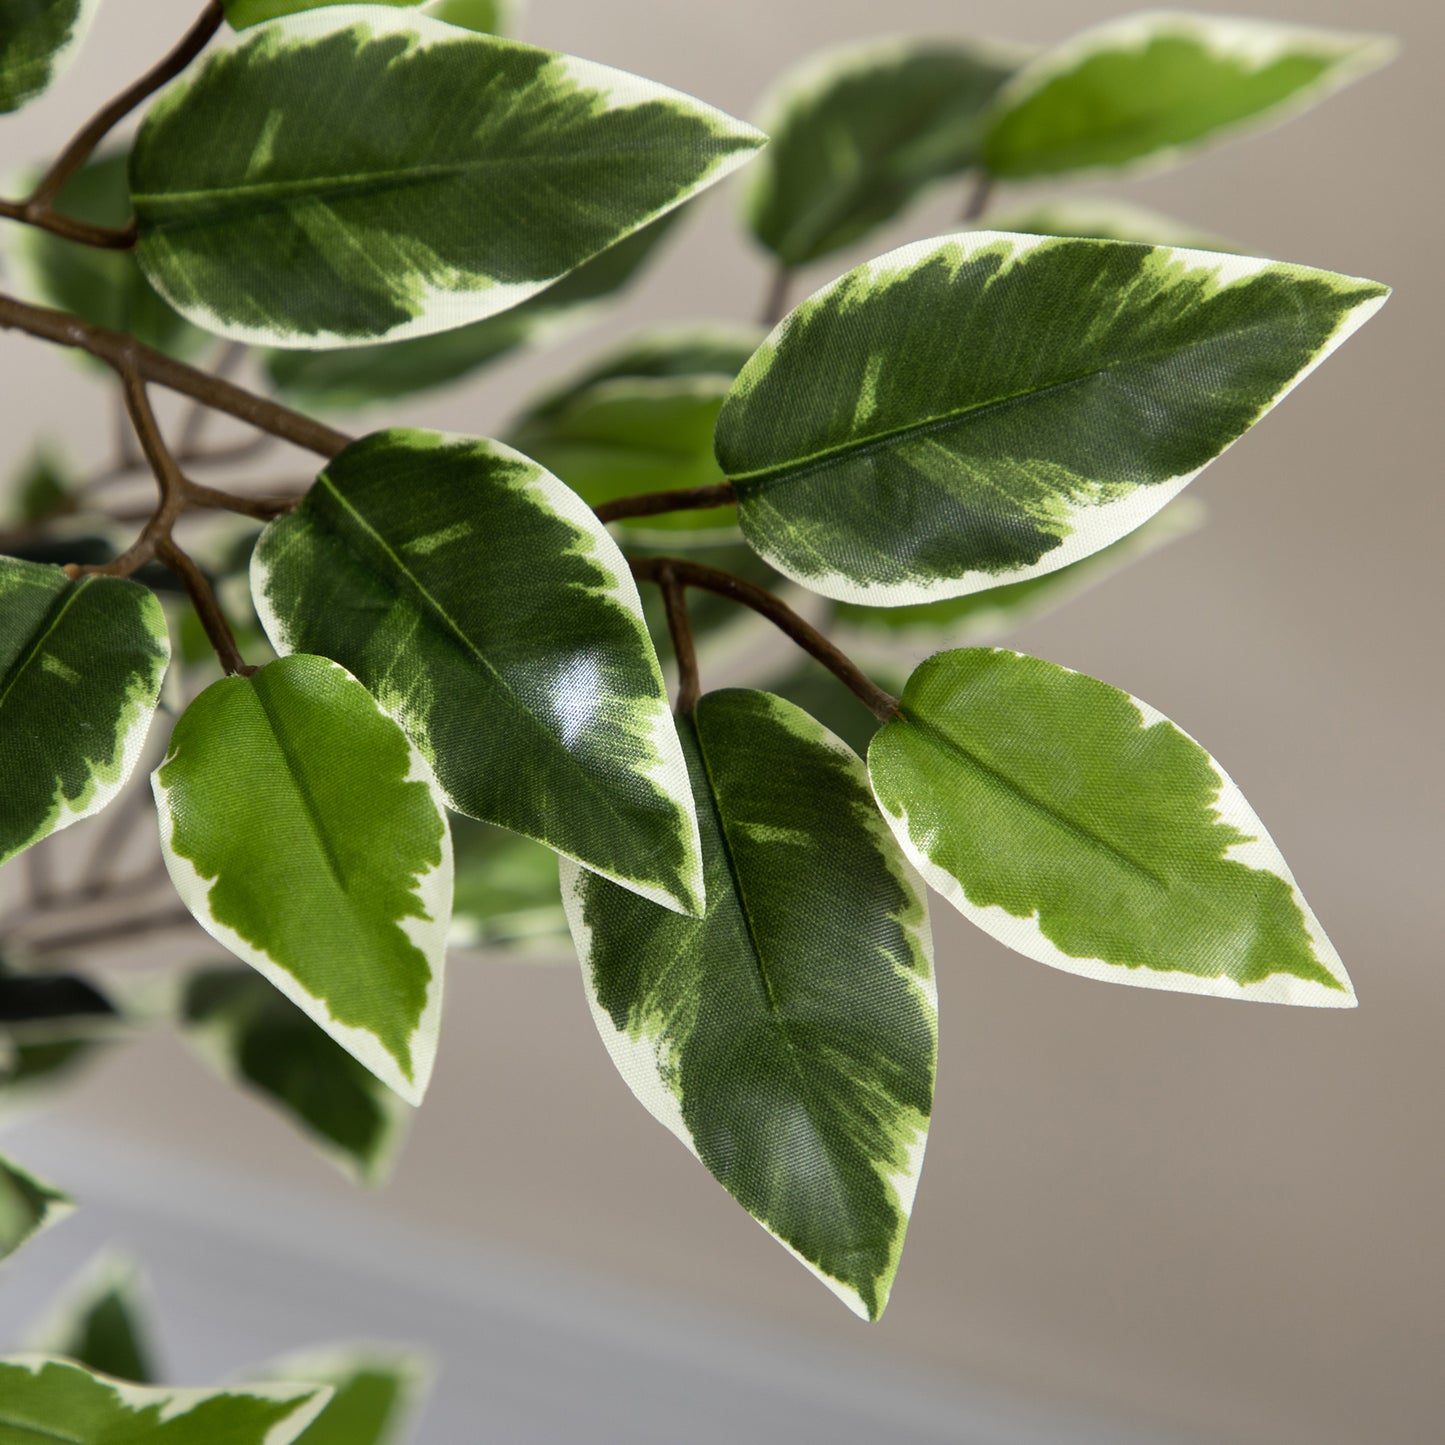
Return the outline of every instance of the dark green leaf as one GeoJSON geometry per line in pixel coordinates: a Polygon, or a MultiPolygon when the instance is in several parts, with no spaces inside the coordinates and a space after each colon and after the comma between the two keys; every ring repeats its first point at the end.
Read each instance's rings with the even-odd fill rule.
{"type": "Polygon", "coordinates": [[[90,23],[98,0],[0,0],[0,114],[14,112],[45,90],[70,62],[90,23]]]}

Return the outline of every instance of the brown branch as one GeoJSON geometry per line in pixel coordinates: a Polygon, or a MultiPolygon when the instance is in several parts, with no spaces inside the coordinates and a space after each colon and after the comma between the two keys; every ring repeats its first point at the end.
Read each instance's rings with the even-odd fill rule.
{"type": "Polygon", "coordinates": [[[0,329],[15,329],[59,345],[87,351],[122,374],[131,369],[144,380],[191,398],[301,448],[330,458],[351,442],[351,437],[321,422],[170,357],[123,333],[88,324],[68,313],[37,306],[0,293],[0,329]]]}
{"type": "Polygon", "coordinates": [[[300,500],[300,495],[263,497],[250,497],[224,491],[187,481],[188,508],[222,510],[250,517],[262,521],[270,521],[295,509],[300,500]]]}
{"type": "MultiPolygon", "coordinates": [[[[200,445],[206,424],[211,414],[208,408],[201,402],[193,401],[181,426],[177,447],[177,457],[193,456],[201,451],[200,445]]],[[[224,379],[232,377],[248,355],[250,348],[245,342],[231,341],[226,343],[221,355],[212,368],[212,375],[224,379]]]]}
{"type": "Polygon", "coordinates": [[[248,676],[256,672],[257,668],[246,664],[239,651],[233,632],[208,580],[195,561],[168,536],[157,544],[156,555],[182,582],[213,649],[227,674],[248,676]]]}
{"type": "Polygon", "coordinates": [[[664,565],[656,579],[660,585],[670,634],[679,672],[679,687],[676,705],[676,712],[685,716],[693,711],[701,695],[700,673],[686,605],[685,588],[672,567],[664,565]]]}
{"type": "Polygon", "coordinates": [[[601,504],[594,508],[595,515],[604,523],[626,518],[649,516],[678,511],[703,509],[730,504],[737,500],[732,483],[724,482],[693,488],[640,494],[616,499],[601,504]]]}
{"type": "Polygon", "coordinates": [[[968,225],[975,223],[983,217],[991,200],[994,182],[992,175],[981,166],[976,172],[973,184],[966,198],[960,217],[961,224],[968,225]]]}
{"type": "Polygon", "coordinates": [[[834,674],[883,722],[900,716],[899,701],[867,677],[837,646],[775,595],[758,586],[721,569],[683,558],[629,558],[634,578],[665,585],[668,581],[713,592],[746,606],[768,619],[795,643],[834,674]]]}
{"type": "Polygon", "coordinates": [[[86,925],[23,942],[26,951],[33,954],[50,954],[181,927],[196,922],[189,911],[180,908],[158,911],[153,908],[132,916],[86,925]]]}
{"type": "Polygon", "coordinates": [[[780,264],[773,273],[758,322],[764,327],[770,329],[777,325],[787,313],[789,294],[794,273],[791,267],[780,264]]]}
{"type": "Polygon", "coordinates": [[[87,245],[108,249],[128,249],[136,243],[137,227],[134,218],[123,227],[105,227],[75,220],[55,211],[53,205],[67,181],[86,163],[105,136],[134,109],[182,71],[197,57],[225,20],[219,0],[209,0],[202,14],[168,55],[99,110],[69,142],[38,183],[31,195],[23,202],[0,201],[0,215],[87,245]]]}

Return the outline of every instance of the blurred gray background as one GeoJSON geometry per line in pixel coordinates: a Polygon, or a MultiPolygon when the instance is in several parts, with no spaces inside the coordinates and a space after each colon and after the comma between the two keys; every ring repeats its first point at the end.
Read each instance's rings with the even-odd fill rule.
{"type": "MultiPolygon", "coordinates": [[[[1445,14],[1420,0],[1272,0],[1258,12],[1283,20],[1399,34],[1402,59],[1303,118],[1150,179],[1082,189],[1155,206],[1266,255],[1382,279],[1397,289],[1383,313],[1194,486],[1210,524],[1009,640],[1143,696],[1210,746],[1263,816],[1351,970],[1362,1004],[1355,1013],[1251,1006],[1083,982],[1009,954],[939,906],[935,910],[943,1034],[935,1123],[901,1274],[885,1321],[863,1327],[774,1245],[631,1099],[594,1035],[573,963],[467,961],[453,966],[437,1077],[391,1186],[363,1198],[268,1113],[214,1081],[165,1038],[115,1054],[66,1105],[4,1147],[88,1190],[96,1209],[31,1247],[0,1290],[0,1345],[110,1225],[154,1254],[164,1342],[179,1371],[229,1367],[324,1331],[439,1340],[453,1414],[434,1413],[422,1440],[702,1440],[707,1420],[763,1439],[1190,1440],[1257,1445],[1412,1445],[1441,1438],[1445,1188],[1442,1166],[1440,672],[1440,70],[1445,14]],[[497,1413],[464,1413],[466,1386],[497,1413]],[[205,1231],[235,1240],[220,1261],[205,1231]]],[[[524,38],[646,74],[747,116],[776,72],[817,47],[885,32],[966,33],[1047,44],[1117,11],[1094,0],[908,0],[781,4],[776,0],[532,0],[524,38]]],[[[606,321],[563,346],[403,412],[419,424],[493,433],[527,394],[626,331],[660,318],[754,316],[767,280],[729,184],[699,207],[656,268],[606,321]]],[[[51,95],[2,127],[0,170],[47,157],[92,107],[160,54],[193,16],[194,0],[106,1],[85,54],[51,95]]],[[[40,342],[0,335],[0,473],[14,468],[42,429],[81,461],[106,452],[111,414],[95,382],[40,342]]],[[[939,194],[865,251],[948,229],[960,200],[939,194]]],[[[804,279],[819,286],[862,255],[841,255],[804,279]]]]}

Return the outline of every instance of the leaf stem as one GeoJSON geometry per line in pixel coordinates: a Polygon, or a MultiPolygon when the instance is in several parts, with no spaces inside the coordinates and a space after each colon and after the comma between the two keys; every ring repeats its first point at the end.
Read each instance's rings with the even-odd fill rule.
{"type": "Polygon", "coordinates": [[[676,511],[704,509],[734,503],[737,499],[732,483],[724,482],[695,488],[654,492],[619,498],[601,504],[594,508],[595,515],[604,523],[626,518],[651,516],[676,511]]]}
{"type": "Polygon", "coordinates": [[[679,671],[679,687],[675,711],[681,715],[691,714],[702,694],[697,656],[686,605],[685,588],[672,566],[663,565],[656,579],[660,586],[673,648],[679,671]]]}
{"type": "Polygon", "coordinates": [[[724,570],[686,559],[666,557],[629,558],[633,576],[640,581],[696,587],[716,593],[748,607],[768,619],[801,648],[839,678],[881,721],[888,721],[900,715],[899,701],[867,677],[862,670],[822,633],[771,592],[724,570]]]}
{"type": "Polygon", "coordinates": [[[262,431],[268,432],[298,447],[329,458],[348,445],[353,438],[317,420],[173,358],[141,343],[127,334],[92,325],[71,314],[37,306],[0,293],[0,329],[15,329],[59,345],[86,351],[121,373],[133,369],[142,379],[190,397],[262,431]]]}
{"type": "Polygon", "coordinates": [[[29,197],[23,203],[0,203],[1,214],[90,245],[121,250],[134,245],[137,231],[134,219],[119,228],[93,226],[55,213],[54,203],[67,181],[82,167],[113,128],[145,100],[189,66],[211,40],[225,20],[220,0],[209,0],[198,19],[164,58],[100,109],[70,141],[43,176],[29,197]]]}

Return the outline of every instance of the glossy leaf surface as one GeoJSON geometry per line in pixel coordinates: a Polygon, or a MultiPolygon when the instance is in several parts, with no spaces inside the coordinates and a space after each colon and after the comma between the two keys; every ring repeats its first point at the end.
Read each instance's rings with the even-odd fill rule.
{"type": "Polygon", "coordinates": [[[170,653],[164,613],[153,591],[129,580],[90,576],[71,580],[61,568],[0,557],[0,864],[50,834],[99,811],[121,790],[137,762],[153,715],[170,653]]]}
{"type": "Polygon", "coordinates": [[[756,168],[748,202],[752,233],[786,266],[811,262],[855,241],[898,214],[930,184],[973,166],[978,158],[981,114],[998,88],[1024,58],[1024,53],[955,42],[914,40],[881,42],[875,40],[818,56],[783,78],[766,104],[761,125],[771,139],[756,168]]]}
{"type": "Polygon", "coordinates": [[[328,350],[269,350],[264,365],[272,384],[285,399],[305,409],[347,409],[393,402],[399,398],[455,383],[520,348],[551,341],[590,319],[604,300],[625,288],[646,264],[685,208],[679,208],[656,219],[520,304],[498,314],[458,328],[401,341],[328,350]]]}
{"type": "Polygon", "coordinates": [[[74,1210],[74,1203],[68,1195],[33,1175],[14,1162],[0,1156],[0,1260],[6,1259],[34,1236],[58,1222],[74,1210]]]}
{"type": "Polygon", "coordinates": [[[883,725],[869,748],[869,769],[875,793],[901,844],[930,884],[987,933],[1030,958],[1085,977],[1171,990],[1284,1003],[1348,1008],[1355,999],[1340,960],[1302,897],[1284,860],[1241,793],[1201,746],[1148,705],[1096,679],[1038,659],[1002,650],[963,649],[937,654],[914,672],[902,696],[903,717],[883,725]]]}
{"type": "Polygon", "coordinates": [[[325,1405],[331,1390],[308,1384],[257,1384],[204,1389],[180,1389],[143,1386],[97,1374],[69,1361],[37,1355],[22,1355],[0,1359],[0,1441],[5,1445],[31,1445],[31,1441],[70,1441],[96,1445],[292,1445],[325,1405]]]}
{"type": "Polygon", "coordinates": [[[441,796],[424,760],[356,678],[324,658],[299,655],[273,662],[249,677],[228,677],[203,691],[177,722],[167,758],[152,776],[167,867],[182,900],[211,935],[265,977],[388,1086],[410,1103],[419,1102],[431,1073],[440,1014],[445,943],[452,895],[452,856],[441,796]]]}
{"type": "Polygon", "coordinates": [[[98,0],[0,0],[0,114],[16,111],[44,91],[68,64],[86,33],[98,0]]]}
{"type": "Polygon", "coordinates": [[[616,545],[583,502],[537,464],[497,442],[394,429],[360,439],[331,461],[297,511],[269,525],[254,553],[252,580],[257,609],[278,652],[320,652],[352,670],[402,723],[433,767],[453,809],[529,836],[675,908],[701,907],[701,871],[690,791],[655,652],[643,624],[636,586],[616,545]]]}
{"type": "Polygon", "coordinates": [[[936,1002],[924,890],[877,816],[858,757],[799,709],[763,692],[729,690],[704,696],[692,717],[680,719],[704,837],[708,906],[701,920],[672,915],[572,865],[563,866],[563,894],[596,1022],[616,1066],[640,1101],[693,1152],[735,1198],[861,1316],[877,1319],[889,1296],[918,1177],[931,1109],[936,1042],[936,1002]]]}
{"type": "Polygon", "coordinates": [[[1122,17],[1085,32],[1022,68],[996,96],[983,145],[984,163],[995,176],[1013,178],[1167,163],[1189,150],[1227,135],[1277,122],[1304,109],[1389,60],[1395,48],[1388,38],[1186,12],[1158,11],[1122,17]]]}
{"type": "Polygon", "coordinates": [[[371,1072],[263,977],[251,970],[222,967],[195,972],[185,981],[180,1000],[180,1025],[199,1054],[224,1078],[248,1090],[282,1113],[345,1172],[366,1183],[380,1183],[387,1177],[411,1110],[371,1072]]]}
{"type": "Polygon", "coordinates": [[[909,245],[854,270],[797,307],[743,369],[718,421],[718,460],[738,491],[744,536],[773,566],[813,590],[865,606],[896,606],[962,594],[1050,572],[1106,547],[1150,518],[1382,305],[1389,289],[1372,282],[1286,264],[1163,247],[973,232],[909,245]]]}
{"type": "Polygon", "coordinates": [[[132,151],[131,190],[140,227],[139,258],[153,284],[181,313],[223,336],[281,346],[337,346],[426,334],[466,324],[516,305],[738,166],[763,141],[758,133],[698,101],[621,72],[385,6],[347,5],[303,12],[242,33],[167,91],[148,113],[132,151]]]}

